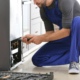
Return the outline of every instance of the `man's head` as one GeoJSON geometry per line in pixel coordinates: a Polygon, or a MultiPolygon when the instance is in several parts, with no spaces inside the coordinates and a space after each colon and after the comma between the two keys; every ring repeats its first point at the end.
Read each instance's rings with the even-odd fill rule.
{"type": "Polygon", "coordinates": [[[47,0],[34,0],[34,4],[35,4],[39,7],[41,8],[42,7],[47,4],[46,3],[47,0]]]}
{"type": "Polygon", "coordinates": [[[53,0],[34,0],[34,4],[35,4],[39,7],[41,8],[42,7],[46,5],[47,6],[51,3],[52,3],[53,0]]]}

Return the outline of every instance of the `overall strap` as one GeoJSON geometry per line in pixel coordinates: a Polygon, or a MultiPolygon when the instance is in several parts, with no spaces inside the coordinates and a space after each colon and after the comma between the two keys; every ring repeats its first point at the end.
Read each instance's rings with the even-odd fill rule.
{"type": "Polygon", "coordinates": [[[58,0],[55,0],[55,8],[58,8],[58,0]]]}

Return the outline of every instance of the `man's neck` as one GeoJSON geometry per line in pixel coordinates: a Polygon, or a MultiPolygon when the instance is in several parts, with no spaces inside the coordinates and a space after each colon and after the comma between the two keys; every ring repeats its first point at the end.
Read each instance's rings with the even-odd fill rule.
{"type": "Polygon", "coordinates": [[[50,6],[54,0],[47,0],[46,2],[46,6],[50,6]]]}

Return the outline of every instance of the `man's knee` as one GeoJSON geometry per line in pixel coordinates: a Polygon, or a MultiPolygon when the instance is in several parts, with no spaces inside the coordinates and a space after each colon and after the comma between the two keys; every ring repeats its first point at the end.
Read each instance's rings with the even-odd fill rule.
{"type": "Polygon", "coordinates": [[[72,22],[72,29],[80,29],[80,17],[78,16],[74,18],[72,22]]]}
{"type": "Polygon", "coordinates": [[[34,55],[32,58],[32,63],[36,66],[37,66],[35,62],[36,62],[35,59],[34,55]]]}
{"type": "Polygon", "coordinates": [[[78,16],[74,18],[73,21],[77,21],[76,20],[80,21],[80,16],[78,16]]]}
{"type": "Polygon", "coordinates": [[[36,66],[40,66],[40,63],[38,61],[36,56],[33,56],[32,59],[32,63],[36,66]]]}

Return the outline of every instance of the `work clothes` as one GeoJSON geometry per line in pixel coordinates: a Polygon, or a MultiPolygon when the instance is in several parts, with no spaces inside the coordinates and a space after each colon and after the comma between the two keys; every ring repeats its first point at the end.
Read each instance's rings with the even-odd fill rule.
{"type": "MultiPolygon", "coordinates": [[[[36,52],[32,58],[32,61],[34,65],[39,66],[47,66],[58,65],[69,64],[70,61],[73,61],[78,62],[79,61],[80,45],[80,35],[79,37],[80,31],[80,17],[78,16],[74,18],[71,25],[71,32],[69,36],[58,40],[52,41],[50,41],[44,45],[36,52]]],[[[55,0],[55,8],[51,9],[49,9],[45,6],[44,5],[45,10],[45,14],[49,21],[53,23],[58,25],[60,28],[61,30],[62,28],[62,14],[59,9],[58,6],[58,0],[55,0]]]]}

